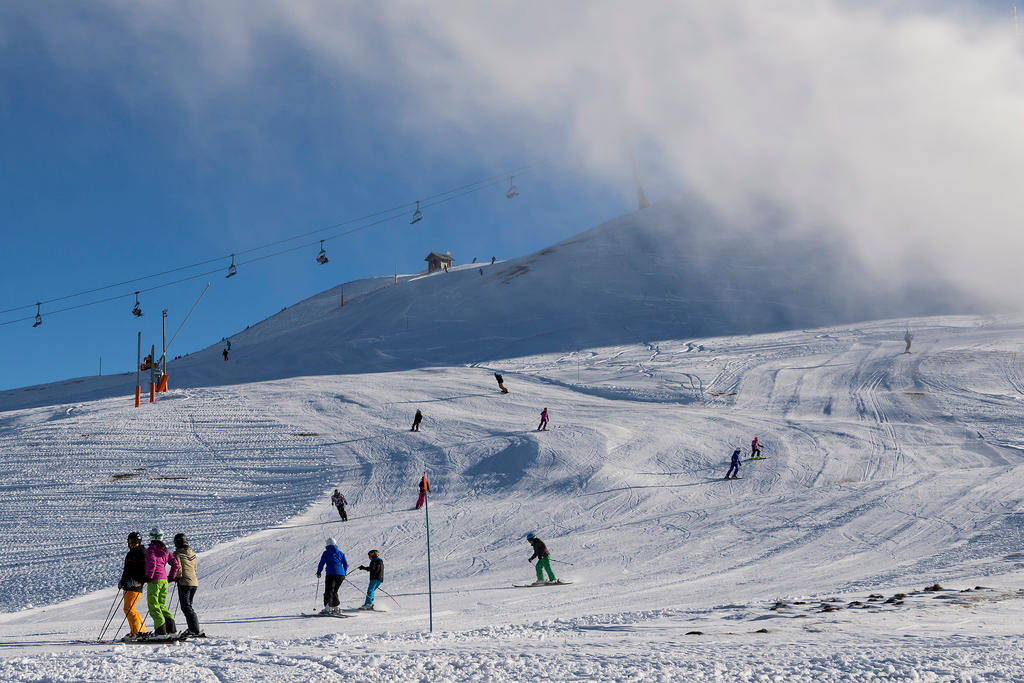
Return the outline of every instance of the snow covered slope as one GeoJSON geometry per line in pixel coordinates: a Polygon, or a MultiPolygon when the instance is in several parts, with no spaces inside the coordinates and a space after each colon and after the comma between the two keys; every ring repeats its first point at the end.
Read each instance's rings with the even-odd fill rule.
{"type": "MultiPolygon", "coordinates": [[[[914,353],[903,354],[904,319],[785,332],[585,348],[579,352],[530,355],[477,365],[307,377],[183,390],[136,411],[125,398],[0,413],[0,464],[5,472],[0,553],[6,610],[64,600],[80,590],[107,587],[66,601],[0,616],[0,676],[6,679],[343,679],[627,679],[641,672],[670,679],[701,677],[838,680],[845,676],[1006,679],[1024,676],[1016,623],[1024,613],[1020,520],[1024,474],[1019,426],[1024,392],[1024,320],[1004,318],[944,317],[913,320],[914,353]],[[197,607],[211,641],[161,648],[157,659],[139,646],[78,645],[69,640],[94,638],[112,599],[127,530],[153,525],[189,532],[201,553],[197,607]],[[387,589],[402,606],[378,595],[382,612],[339,621],[301,618],[317,604],[315,564],[326,536],[335,536],[352,561],[379,547],[387,565],[387,589]],[[427,636],[424,512],[412,511],[417,475],[430,472],[435,635],[427,636]],[[533,578],[524,532],[535,529],[553,551],[555,571],[572,586],[520,590],[511,586],[533,578]],[[766,460],[743,463],[740,480],[722,481],[729,452],[758,435],[766,445],[766,460]],[[339,523],[326,495],[339,485],[352,503],[349,523],[339,523]],[[551,412],[551,432],[534,431],[542,407],[551,412]],[[422,433],[407,432],[415,408],[425,413],[422,433]],[[493,370],[503,372],[511,394],[496,392],[493,370]],[[936,582],[956,590],[911,593],[936,582]]],[[[345,605],[359,605],[366,575],[358,571],[342,588],[345,605]]]]}

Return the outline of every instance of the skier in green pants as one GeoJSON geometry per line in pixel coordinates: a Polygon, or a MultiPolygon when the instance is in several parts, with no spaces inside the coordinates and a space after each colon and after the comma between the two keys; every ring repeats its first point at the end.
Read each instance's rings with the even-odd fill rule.
{"type": "Polygon", "coordinates": [[[153,528],[149,535],[151,540],[145,554],[145,573],[147,584],[147,602],[154,625],[153,636],[173,635],[177,630],[172,614],[166,609],[167,589],[168,580],[173,581],[180,570],[179,563],[173,554],[169,552],[163,541],[164,534],[159,528],[153,528]],[[166,566],[171,565],[171,572],[167,573],[166,566]]]}
{"type": "Polygon", "coordinates": [[[537,578],[535,585],[539,585],[545,583],[544,578],[544,571],[547,571],[548,583],[556,582],[557,580],[550,566],[550,554],[545,545],[536,535],[534,532],[528,532],[526,538],[533,548],[534,552],[529,561],[532,562],[536,557],[537,563],[535,567],[537,578]]]}

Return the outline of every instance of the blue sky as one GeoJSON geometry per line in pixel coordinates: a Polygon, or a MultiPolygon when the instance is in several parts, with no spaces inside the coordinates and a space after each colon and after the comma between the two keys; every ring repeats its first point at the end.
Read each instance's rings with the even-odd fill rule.
{"type": "MultiPolygon", "coordinates": [[[[933,231],[960,206],[936,206],[931,215],[908,193],[888,196],[869,182],[895,166],[926,182],[936,140],[949,140],[949,131],[1012,131],[1018,101],[1003,102],[1018,70],[1002,4],[988,1],[949,16],[949,3],[921,3],[894,16],[889,3],[814,2],[815,12],[786,2],[769,11],[744,3],[720,3],[711,9],[655,2],[639,13],[615,3],[451,4],[445,8],[411,2],[363,5],[326,2],[201,2],[143,3],[112,0],[94,3],[32,2],[0,6],[0,235],[0,311],[211,259],[392,207],[528,164],[534,168],[516,179],[521,196],[508,201],[501,186],[435,207],[414,227],[403,218],[327,242],[330,264],[315,265],[316,247],[245,266],[231,281],[215,274],[209,291],[169,355],[200,349],[307,296],[354,278],[420,270],[430,250],[450,250],[457,261],[521,256],[634,208],[627,147],[633,147],[652,200],[684,187],[737,217],[767,197],[800,229],[829,223],[857,254],[876,254],[879,239],[895,234],[886,217],[901,214],[907,240],[886,250],[890,266],[907,253],[922,261],[922,225],[938,263],[956,249],[965,287],[974,284],[980,263],[954,239],[960,226],[941,228],[948,244],[933,231]],[[931,112],[954,109],[961,81],[981,113],[931,124],[931,112]],[[942,91],[889,96],[935,80],[949,83],[942,91]],[[892,51],[886,64],[872,64],[880,44],[892,51]],[[874,117],[880,92],[891,116],[874,117]],[[877,143],[883,153],[852,158],[877,143]],[[823,95],[801,102],[802,93],[821,89],[823,95]],[[831,102],[852,102],[837,113],[831,102]]],[[[132,291],[196,272],[189,271],[43,306],[43,326],[7,322],[36,312],[25,308],[0,315],[0,389],[87,375],[131,370],[138,329],[146,345],[159,342],[160,308],[169,309],[169,327],[176,327],[207,280],[199,279],[140,295],[144,318],[131,317],[132,291]],[[118,294],[119,300],[57,315],[47,311],[118,294]]],[[[972,179],[1018,153],[1010,133],[980,155],[978,144],[950,149],[948,163],[972,179]]],[[[979,195],[968,206],[987,205],[995,235],[1020,208],[979,195]]],[[[996,180],[987,186],[994,197],[1011,194],[996,180]]],[[[929,197],[948,180],[937,175],[929,197]]]]}

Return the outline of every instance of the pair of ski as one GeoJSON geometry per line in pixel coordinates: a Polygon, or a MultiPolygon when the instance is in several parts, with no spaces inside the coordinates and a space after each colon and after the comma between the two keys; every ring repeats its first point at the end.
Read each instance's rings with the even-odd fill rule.
{"type": "Polygon", "coordinates": [[[145,638],[135,638],[111,640],[106,640],[102,639],[87,641],[76,641],[81,643],[110,645],[115,644],[145,644],[156,645],[180,643],[197,638],[206,638],[205,633],[194,636],[188,635],[183,632],[178,634],[164,636],[164,635],[145,638]]]}
{"type": "Polygon", "coordinates": [[[302,613],[301,616],[308,617],[323,617],[346,618],[357,616],[354,614],[348,614],[344,612],[366,612],[379,611],[372,608],[364,608],[360,607],[346,610],[340,613],[325,613],[321,612],[311,613],[302,613]]]}
{"type": "Polygon", "coordinates": [[[574,582],[558,580],[551,582],[537,582],[529,584],[513,584],[513,587],[520,588],[534,588],[564,585],[569,585],[574,582]]]}

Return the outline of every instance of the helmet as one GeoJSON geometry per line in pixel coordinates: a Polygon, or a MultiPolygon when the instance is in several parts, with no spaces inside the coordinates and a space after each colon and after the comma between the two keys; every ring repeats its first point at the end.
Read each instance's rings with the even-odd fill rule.
{"type": "Polygon", "coordinates": [[[337,544],[336,540],[332,537],[326,540],[326,545],[329,546],[336,546],[337,544]]]}
{"type": "Polygon", "coordinates": [[[183,548],[188,546],[188,541],[185,533],[179,533],[174,536],[174,546],[183,548]]]}
{"type": "Polygon", "coordinates": [[[531,531],[526,535],[526,539],[529,540],[536,538],[536,534],[535,533],[531,531]]]}
{"type": "Polygon", "coordinates": [[[164,536],[163,530],[155,527],[150,530],[149,535],[150,539],[155,540],[162,540],[164,536]]]}
{"type": "Polygon", "coordinates": [[[375,549],[368,551],[368,556],[371,557],[375,557],[379,556],[379,551],[375,549]]]}
{"type": "Polygon", "coordinates": [[[134,531],[128,534],[127,539],[129,542],[134,541],[141,543],[141,536],[138,532],[134,531]]]}

